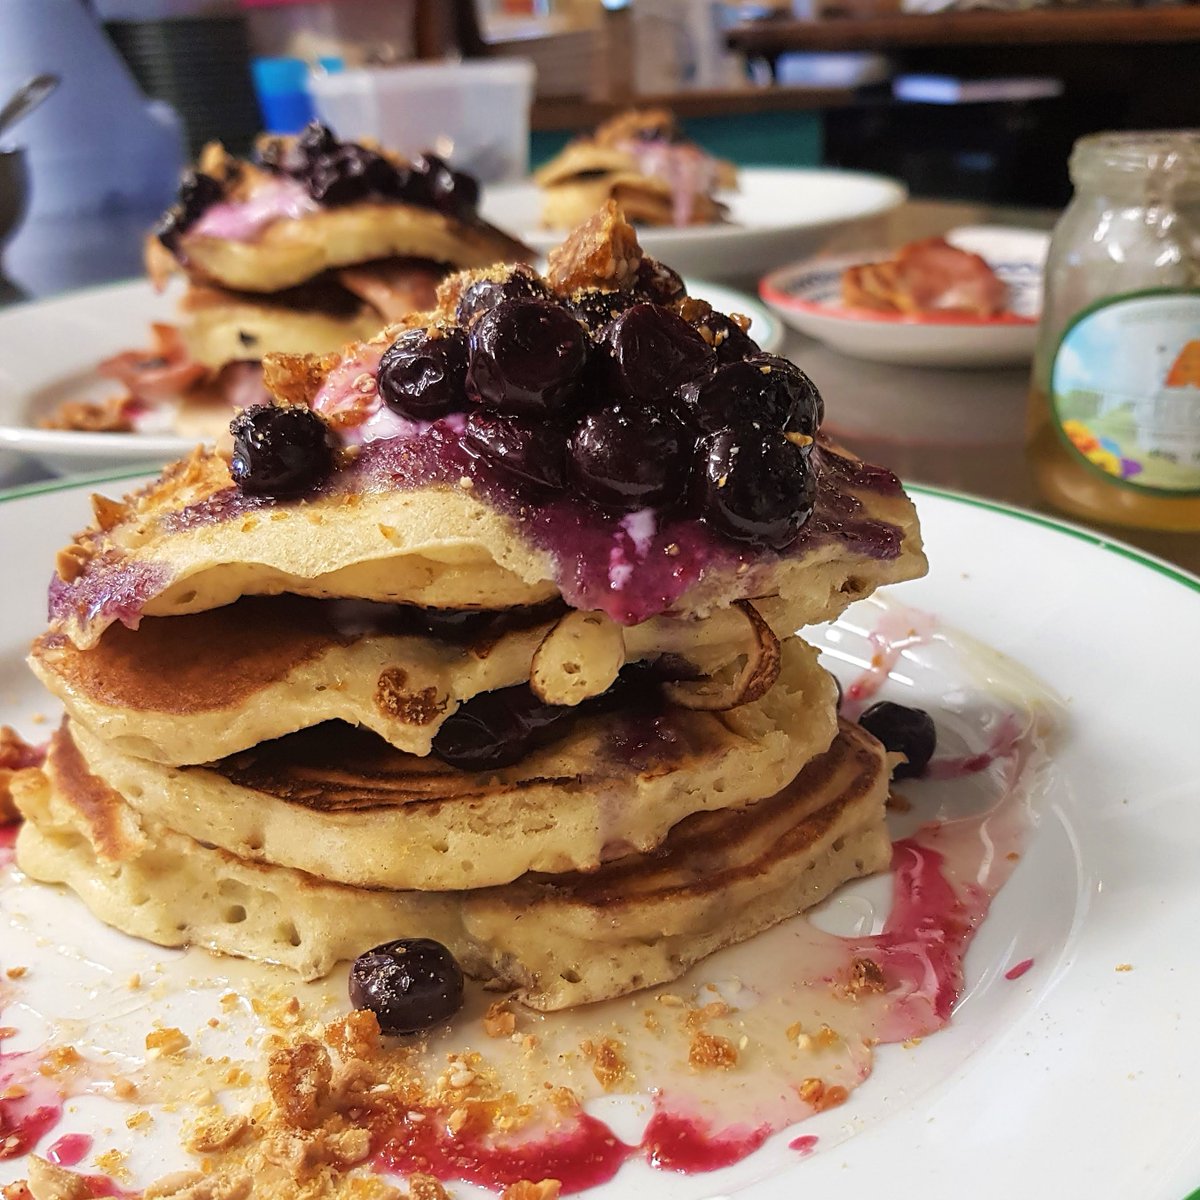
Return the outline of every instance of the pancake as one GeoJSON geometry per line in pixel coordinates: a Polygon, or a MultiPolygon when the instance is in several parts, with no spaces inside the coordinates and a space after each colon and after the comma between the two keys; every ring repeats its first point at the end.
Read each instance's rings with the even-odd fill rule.
{"type": "Polygon", "coordinates": [[[546,514],[546,522],[571,523],[577,544],[557,553],[552,530],[545,537],[498,493],[485,500],[481,488],[417,482],[425,468],[396,461],[406,448],[383,443],[370,447],[327,488],[302,501],[275,501],[243,494],[232,485],[226,458],[204,450],[166,469],[160,480],[120,502],[101,500],[96,524],[60,554],[50,597],[51,625],[81,648],[90,648],[116,619],[134,627],[140,617],[203,612],[244,596],[289,593],[318,597],[348,597],[435,607],[492,609],[539,603],[562,595],[574,608],[601,608],[628,626],[664,611],[702,617],[743,597],[781,596],[793,628],[830,619],[879,586],[921,576],[926,570],[914,508],[892,476],[868,469],[828,446],[820,452],[816,509],[792,547],[782,554],[708,539],[697,522],[666,522],[653,535],[644,559],[662,577],[650,595],[618,586],[609,569],[610,553],[624,537],[621,514],[578,513],[568,498],[546,514]]]}
{"type": "Polygon", "coordinates": [[[501,887],[446,893],[360,889],[328,882],[296,870],[252,863],[140,817],[118,794],[87,772],[70,742],[58,737],[45,769],[24,771],[15,778],[16,803],[26,819],[17,842],[18,864],[33,879],[69,885],[101,921],[164,946],[198,945],[229,954],[278,962],[312,979],[374,944],[404,936],[431,936],[448,947],[468,973],[498,987],[514,987],[526,1003],[547,1011],[607,998],[676,978],[697,960],[816,904],[845,880],[885,868],[891,851],[883,821],[887,776],[884,750],[859,728],[844,724],[831,748],[776,795],[746,808],[696,814],[677,825],[658,852],[616,860],[592,874],[531,875],[501,887]]]}
{"type": "MultiPolygon", "coordinates": [[[[586,219],[608,200],[615,201],[634,225],[675,226],[676,197],[672,188],[663,181],[626,170],[598,176],[582,175],[547,187],[542,191],[541,224],[548,229],[571,229],[586,219]]],[[[706,195],[697,194],[691,198],[689,224],[708,224],[725,220],[727,211],[723,204],[706,195]]]]}
{"type": "Polygon", "coordinates": [[[542,224],[549,228],[572,229],[609,201],[615,201],[633,223],[660,226],[707,224],[725,219],[727,209],[711,195],[714,187],[736,188],[736,170],[732,163],[714,158],[686,139],[670,112],[657,110],[628,110],[600,124],[592,135],[575,138],[532,176],[542,190],[542,224]]]}
{"type": "MultiPolygon", "coordinates": [[[[446,719],[477,694],[529,682],[536,662],[545,700],[573,705],[607,690],[624,664],[671,655],[677,673],[712,677],[757,650],[752,626],[739,608],[721,610],[703,621],[659,617],[622,631],[599,613],[592,616],[593,636],[585,640],[557,636],[571,627],[557,606],[478,616],[474,633],[464,638],[428,636],[422,612],[377,605],[284,597],[244,597],[231,605],[186,616],[144,619],[136,631],[114,624],[90,650],[78,650],[63,634],[43,634],[34,643],[29,665],[75,719],[110,742],[114,750],[174,766],[208,762],[295,731],[336,719],[365,727],[399,750],[425,756],[446,719]]],[[[796,650],[793,670],[809,693],[823,689],[823,674],[812,655],[796,650]]],[[[784,606],[767,599],[761,612],[778,637],[792,634],[784,606]]]]}
{"type": "Polygon", "coordinates": [[[181,333],[191,359],[211,369],[248,358],[260,359],[268,353],[317,354],[331,353],[347,343],[372,337],[388,324],[436,305],[436,286],[452,268],[422,259],[388,259],[345,268],[294,287],[271,293],[236,292],[210,286],[190,286],[181,300],[180,311],[186,317],[181,333]]]}
{"type": "Polygon", "coordinates": [[[246,858],[297,868],[322,877],[365,886],[446,890],[505,883],[528,871],[588,870],[621,853],[654,849],[675,823],[696,811],[746,805],[776,791],[828,747],[835,734],[836,685],[816,663],[816,653],[796,639],[785,647],[783,671],[764,698],[724,713],[695,711],[669,705],[584,717],[558,741],[530,752],[513,766],[477,771],[457,770],[436,758],[400,753],[366,731],[333,722],[270,742],[205,766],[175,769],[121,753],[109,740],[74,722],[70,734],[92,773],[110,785],[146,818],[246,858]]]}
{"type": "Polygon", "coordinates": [[[181,306],[187,318],[180,331],[192,360],[214,370],[230,362],[260,358],[267,353],[328,353],[347,343],[375,335],[385,322],[371,306],[359,301],[347,313],[292,307],[278,303],[256,303],[243,294],[207,289],[203,304],[194,298],[181,306]]]}
{"type": "Polygon", "coordinates": [[[180,240],[180,253],[186,260],[188,277],[232,290],[269,293],[299,284],[328,270],[395,256],[422,258],[448,263],[457,268],[484,267],[496,262],[529,261],[532,256],[527,247],[482,220],[463,221],[437,211],[404,204],[367,202],[320,210],[302,217],[277,221],[265,227],[251,242],[184,234],[180,240]]]}

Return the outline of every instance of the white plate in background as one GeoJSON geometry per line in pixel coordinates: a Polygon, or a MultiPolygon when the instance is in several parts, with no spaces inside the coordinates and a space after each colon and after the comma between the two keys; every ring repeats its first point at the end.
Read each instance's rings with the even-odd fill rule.
{"type": "MultiPolygon", "coordinates": [[[[638,226],[638,239],[645,251],[687,276],[711,279],[755,279],[786,261],[816,253],[832,235],[847,226],[892,211],[908,197],[905,185],[886,177],[864,173],[816,168],[738,167],[738,189],[718,193],[729,209],[729,221],[681,228],[638,226]]],[[[566,231],[542,229],[540,189],[532,182],[485,187],[480,209],[484,217],[543,253],[560,244],[566,231]]]]}
{"type": "Polygon", "coordinates": [[[1032,360],[1042,299],[1042,276],[1049,235],[1038,231],[979,226],[961,228],[946,234],[948,241],[982,256],[1010,290],[1010,311],[993,318],[950,313],[906,315],[845,306],[841,300],[840,275],[850,265],[887,258],[886,249],[802,261],[769,274],[760,282],[760,296],[791,326],[845,354],[874,361],[912,366],[981,368],[1018,364],[1032,360]]]}
{"type": "MultiPolygon", "coordinates": [[[[0,485],[7,465],[11,467],[18,456],[25,455],[53,474],[81,474],[139,466],[156,467],[189,452],[195,439],[160,434],[83,432],[41,429],[38,423],[65,400],[95,400],[120,393],[120,383],[96,375],[95,365],[112,354],[149,345],[151,322],[175,322],[178,286],[160,295],[143,279],[79,291],[0,310],[0,485]]],[[[721,286],[688,279],[688,290],[723,312],[739,312],[751,318],[750,334],[769,352],[781,348],[785,332],[779,319],[757,299],[721,286]]]]}

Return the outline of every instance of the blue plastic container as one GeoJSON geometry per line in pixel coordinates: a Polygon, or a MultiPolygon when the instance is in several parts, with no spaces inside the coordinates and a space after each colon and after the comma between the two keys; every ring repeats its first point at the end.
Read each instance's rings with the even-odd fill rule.
{"type": "Polygon", "coordinates": [[[269,133],[292,134],[302,129],[314,116],[313,102],[308,89],[308,65],[303,59],[287,58],[257,58],[252,63],[253,79],[264,128],[269,133]]]}

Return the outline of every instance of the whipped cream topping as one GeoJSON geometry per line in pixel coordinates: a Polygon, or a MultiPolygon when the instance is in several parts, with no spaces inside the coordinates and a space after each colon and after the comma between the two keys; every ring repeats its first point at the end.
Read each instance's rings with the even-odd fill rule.
{"type": "Polygon", "coordinates": [[[296,219],[319,211],[321,206],[310,195],[302,183],[286,176],[264,182],[247,199],[222,201],[209,207],[188,230],[189,235],[216,238],[231,241],[251,241],[268,225],[280,219],[296,219]]]}

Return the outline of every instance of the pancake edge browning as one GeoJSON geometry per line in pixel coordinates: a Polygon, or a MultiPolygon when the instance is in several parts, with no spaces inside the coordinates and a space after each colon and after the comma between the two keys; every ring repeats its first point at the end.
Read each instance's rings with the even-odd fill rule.
{"type": "Polygon", "coordinates": [[[694,812],[750,804],[784,786],[812,759],[826,750],[835,736],[835,687],[811,648],[792,642],[785,650],[785,671],[763,699],[720,714],[667,707],[657,728],[648,714],[588,717],[562,739],[527,755],[516,765],[491,771],[461,772],[431,759],[402,754],[347,727],[335,731],[331,754],[322,750],[322,732],[314,729],[205,767],[170,768],[116,752],[105,740],[76,723],[55,737],[73,742],[89,770],[119,793],[143,817],[246,859],[295,868],[324,878],[366,887],[451,890],[507,883],[528,871],[592,870],[614,855],[657,848],[675,824],[694,812]],[[656,733],[643,748],[628,748],[630,730],[642,738],[648,726],[656,733]]]}
{"type": "Polygon", "coordinates": [[[505,886],[458,894],[356,889],[283,868],[253,864],[140,818],[118,795],[87,771],[77,753],[53,753],[44,769],[23,770],[15,779],[16,802],[25,819],[17,844],[18,865],[33,879],[69,885],[98,918],[132,935],[166,946],[199,945],[218,952],[280,963],[308,978],[318,978],[371,945],[401,936],[430,936],[448,946],[468,973],[495,988],[513,988],[525,1003],[544,1012],[605,999],[677,978],[695,962],[812,906],[846,880],[886,868],[891,850],[883,820],[888,774],[884,749],[859,728],[843,723],[832,747],[775,796],[743,809],[698,814],[680,823],[657,853],[618,860],[590,875],[532,875],[505,886]]]}
{"type": "MultiPolygon", "coordinates": [[[[341,618],[325,601],[288,596],[241,598],[232,605],[177,617],[145,619],[135,631],[113,624],[92,649],[79,650],[62,633],[43,633],[34,642],[28,665],[74,719],[110,742],[116,751],[173,766],[207,763],[331,719],[367,727],[399,750],[426,756],[442,724],[465,702],[479,694],[529,682],[535,662],[542,677],[578,684],[568,702],[576,703],[607,690],[622,665],[668,655],[701,676],[715,675],[748,652],[745,606],[723,609],[702,620],[661,616],[623,630],[600,613],[585,616],[617,641],[612,663],[601,663],[594,644],[552,637],[567,623],[556,615],[532,625],[465,642],[387,630],[386,620],[404,618],[385,609],[341,618]],[[373,630],[361,623],[373,618],[386,624],[373,630]]],[[[794,632],[785,606],[768,598],[754,607],[780,639],[794,632]]]]}

